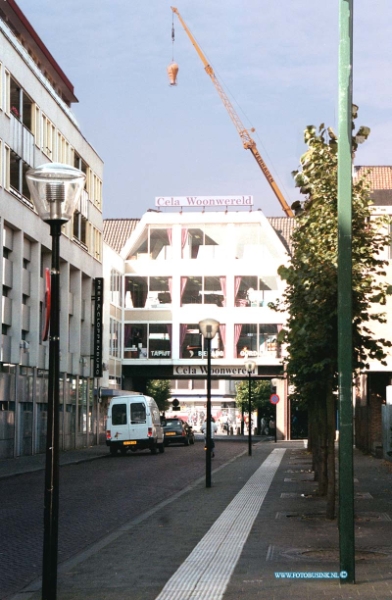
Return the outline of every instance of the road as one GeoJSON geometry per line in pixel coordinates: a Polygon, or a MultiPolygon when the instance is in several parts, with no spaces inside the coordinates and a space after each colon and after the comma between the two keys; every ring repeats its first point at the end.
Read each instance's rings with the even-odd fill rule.
{"type": "MultiPolygon", "coordinates": [[[[205,455],[203,442],[198,440],[194,446],[169,446],[164,453],[153,456],[149,451],[114,457],[108,456],[97,460],[61,467],[60,472],[59,557],[59,563],[82,551],[90,545],[184,488],[205,474],[205,455]]],[[[44,471],[39,471],[1,480],[0,490],[0,555],[1,559],[0,578],[0,599],[4,600],[41,575],[42,554],[44,471]]],[[[247,450],[247,440],[233,441],[224,439],[216,443],[216,456],[213,460],[213,469],[247,450]]]]}

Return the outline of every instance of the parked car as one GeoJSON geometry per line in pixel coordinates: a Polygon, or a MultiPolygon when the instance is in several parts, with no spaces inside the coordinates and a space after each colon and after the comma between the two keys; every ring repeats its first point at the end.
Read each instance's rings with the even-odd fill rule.
{"type": "Polygon", "coordinates": [[[195,443],[195,439],[194,434],[192,427],[185,422],[179,418],[167,418],[164,423],[164,445],[167,446],[170,444],[182,444],[188,446],[195,443]]]}

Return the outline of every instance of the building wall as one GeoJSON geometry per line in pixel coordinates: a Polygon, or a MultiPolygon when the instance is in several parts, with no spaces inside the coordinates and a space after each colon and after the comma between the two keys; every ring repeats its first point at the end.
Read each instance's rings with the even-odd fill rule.
{"type": "Polygon", "coordinates": [[[92,351],[92,327],[91,296],[94,277],[102,276],[102,161],[80,131],[72,111],[56,91],[56,82],[47,80],[44,63],[39,68],[34,59],[34,47],[24,47],[18,35],[0,18],[0,187],[0,246],[3,255],[0,264],[0,276],[2,283],[2,333],[0,355],[0,458],[43,452],[45,447],[47,396],[48,342],[42,340],[45,297],[45,270],[50,269],[52,243],[48,225],[39,218],[31,201],[25,181],[25,171],[47,162],[63,162],[82,169],[87,175],[86,188],[72,220],[64,226],[60,242],[60,259],[61,311],[60,315],[61,427],[60,446],[66,448],[86,445],[97,440],[97,410],[93,400],[90,358],[92,351]]]}
{"type": "Polygon", "coordinates": [[[213,412],[219,419],[223,409],[235,420],[235,382],[248,377],[244,364],[246,357],[254,359],[257,365],[257,377],[268,379],[281,376],[280,392],[282,400],[277,409],[279,437],[286,437],[288,433],[285,405],[287,393],[283,372],[281,350],[276,338],[286,316],[269,308],[268,303],[278,299],[285,287],[277,274],[277,268],[287,260],[286,248],[264,215],[257,212],[209,213],[196,212],[167,214],[149,212],[144,215],[125,244],[121,253],[124,264],[121,307],[123,328],[121,361],[124,388],[144,391],[147,379],[163,378],[172,380],[172,396],[178,398],[187,412],[201,414],[205,408],[206,396],[205,378],[206,352],[199,330],[198,322],[206,316],[216,318],[221,324],[218,335],[212,342],[212,367],[213,371],[212,404],[213,412]]]}

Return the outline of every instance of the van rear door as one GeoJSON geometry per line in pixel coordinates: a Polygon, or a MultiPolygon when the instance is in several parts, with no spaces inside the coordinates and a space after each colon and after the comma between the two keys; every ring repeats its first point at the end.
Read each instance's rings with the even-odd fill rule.
{"type": "Polygon", "coordinates": [[[147,407],[145,401],[141,400],[139,401],[132,401],[130,404],[130,439],[140,439],[148,437],[147,428],[147,407]]]}
{"type": "Polygon", "coordinates": [[[111,409],[112,422],[111,433],[111,437],[112,441],[123,441],[129,439],[129,425],[127,411],[127,402],[113,402],[111,409]]]}

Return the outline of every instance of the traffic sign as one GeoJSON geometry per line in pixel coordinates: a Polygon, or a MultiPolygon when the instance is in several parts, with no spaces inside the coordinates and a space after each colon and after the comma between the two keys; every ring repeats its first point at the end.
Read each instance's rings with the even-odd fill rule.
{"type": "Polygon", "coordinates": [[[278,395],[276,394],[271,394],[270,399],[270,403],[276,405],[279,401],[280,399],[278,395]]]}

